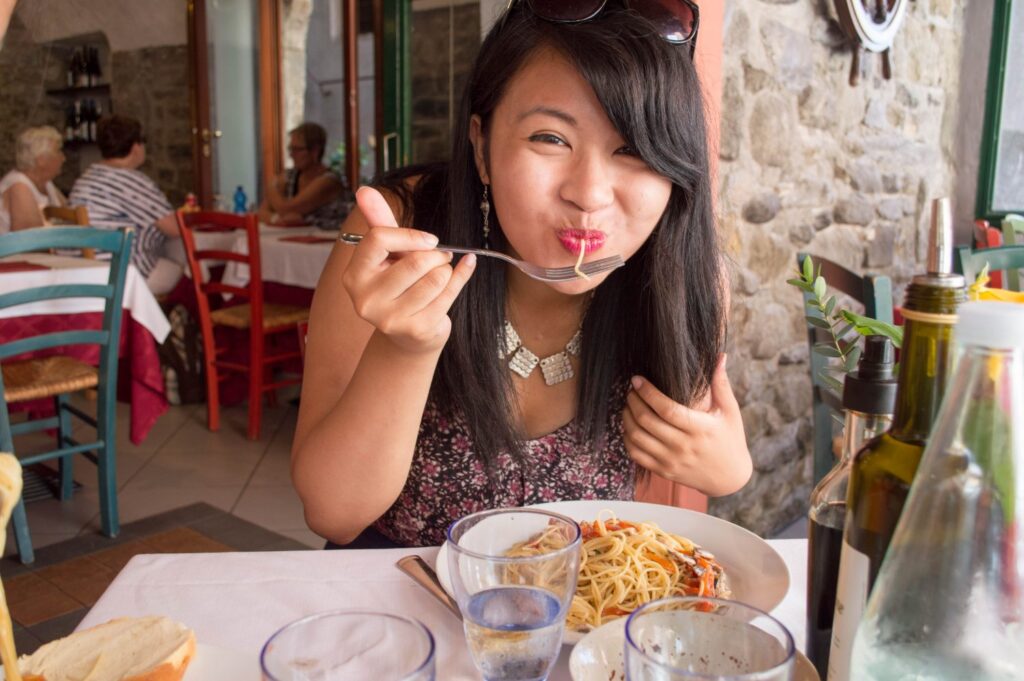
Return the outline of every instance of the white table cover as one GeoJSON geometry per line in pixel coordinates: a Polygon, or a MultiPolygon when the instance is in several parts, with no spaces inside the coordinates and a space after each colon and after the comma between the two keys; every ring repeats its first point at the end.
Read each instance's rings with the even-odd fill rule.
{"type": "MultiPolygon", "coordinates": [[[[309,289],[315,289],[338,235],[337,231],[325,231],[312,228],[276,228],[263,225],[260,230],[260,249],[262,276],[263,282],[272,282],[309,289]],[[332,240],[324,243],[300,243],[281,240],[297,236],[310,236],[332,240]]],[[[242,287],[249,282],[249,269],[247,265],[231,262],[226,267],[223,279],[224,283],[242,287]]],[[[238,253],[248,253],[246,235],[239,234],[229,250],[238,253]]]]}
{"type": "MultiPolygon", "coordinates": [[[[47,266],[51,269],[14,272],[0,272],[0,294],[41,286],[68,284],[105,284],[109,276],[109,262],[41,253],[29,253],[5,257],[1,261],[25,261],[47,266]]],[[[128,265],[122,304],[123,309],[128,310],[132,318],[149,331],[158,343],[162,343],[170,332],[170,324],[139,271],[132,265],[128,265]]],[[[96,298],[74,298],[39,302],[0,309],[0,318],[12,318],[33,315],[68,314],[103,311],[103,301],[96,298]]]]}
{"type": "MultiPolygon", "coordinates": [[[[401,556],[417,552],[433,564],[438,548],[407,549],[140,555],[130,561],[79,625],[80,630],[119,616],[165,615],[194,629],[199,643],[234,650],[252,656],[252,681],[259,679],[258,656],[262,645],[276,630],[290,622],[313,613],[342,608],[364,608],[393,612],[418,618],[432,631],[437,643],[437,679],[446,680],[479,679],[468,652],[460,622],[424,590],[394,566],[401,556]]],[[[801,650],[804,645],[807,541],[798,539],[769,541],[787,563],[791,579],[789,592],[773,614],[789,628],[801,650]]],[[[569,681],[568,662],[570,647],[564,646],[558,663],[550,681],[569,681]]]]}
{"type": "MultiPolygon", "coordinates": [[[[332,250],[338,232],[320,230],[310,227],[295,227],[283,228],[260,224],[262,280],[315,290],[321,273],[332,250]],[[280,240],[291,236],[313,236],[333,239],[330,243],[297,243],[280,240]]],[[[197,249],[206,250],[219,250],[247,254],[247,239],[244,233],[237,231],[225,232],[196,232],[197,249]]],[[[243,286],[249,282],[248,266],[232,262],[227,265],[223,278],[224,283],[236,286],[243,286]]],[[[188,268],[181,240],[170,240],[165,247],[165,256],[181,264],[188,275],[188,268]]]]}

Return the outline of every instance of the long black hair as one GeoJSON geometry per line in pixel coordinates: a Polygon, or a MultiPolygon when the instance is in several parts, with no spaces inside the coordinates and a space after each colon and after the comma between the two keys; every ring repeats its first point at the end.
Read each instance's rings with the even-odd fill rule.
{"type": "MultiPolygon", "coordinates": [[[[723,273],[712,208],[704,109],[701,88],[687,48],[662,41],[651,24],[628,9],[610,8],[593,20],[577,24],[555,24],[534,17],[522,1],[497,22],[483,42],[462,99],[453,140],[452,160],[447,164],[406,169],[381,183],[402,195],[413,226],[436,233],[443,243],[483,246],[482,191],[468,132],[472,115],[481,116],[485,138],[492,115],[512,77],[540,47],[554,48],[571,61],[590,85],[617,132],[651,168],[673,183],[669,203],[653,234],[623,268],[614,271],[595,291],[584,318],[578,389],[577,422],[591,447],[600,447],[607,428],[611,395],[631,374],[642,374],[679,403],[691,404],[708,390],[724,340],[723,273]],[[421,178],[410,192],[404,183],[413,175],[421,178]]],[[[516,425],[518,414],[510,374],[497,352],[505,317],[505,265],[483,257],[469,283],[452,307],[453,332],[443,351],[430,395],[440,409],[464,420],[474,436],[477,451],[489,469],[503,450],[515,455],[523,438],[516,425]]],[[[508,243],[492,210],[490,247],[505,250],[508,243]]]]}

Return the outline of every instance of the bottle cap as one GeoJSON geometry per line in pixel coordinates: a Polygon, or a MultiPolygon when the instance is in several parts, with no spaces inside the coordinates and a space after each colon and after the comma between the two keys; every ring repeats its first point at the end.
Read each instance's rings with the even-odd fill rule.
{"type": "Polygon", "coordinates": [[[893,373],[895,357],[895,352],[891,341],[886,337],[878,335],[866,336],[864,350],[858,363],[857,370],[846,377],[843,390],[842,404],[844,409],[870,414],[892,414],[894,410],[897,386],[897,380],[893,373]]]}
{"type": "Polygon", "coordinates": [[[972,345],[996,349],[1009,349],[1024,348],[1024,305],[1006,302],[986,301],[970,301],[961,305],[958,311],[959,318],[954,330],[954,340],[960,346],[972,345]]]}

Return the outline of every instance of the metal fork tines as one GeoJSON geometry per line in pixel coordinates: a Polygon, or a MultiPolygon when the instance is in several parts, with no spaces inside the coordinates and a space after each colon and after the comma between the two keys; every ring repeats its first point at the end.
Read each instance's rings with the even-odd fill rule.
{"type": "MultiPolygon", "coordinates": [[[[474,254],[501,259],[515,266],[529,276],[538,280],[550,282],[561,282],[573,280],[579,277],[574,266],[551,268],[542,267],[517,259],[496,251],[443,245],[438,245],[435,249],[460,254],[474,254]]],[[[588,277],[603,273],[625,265],[624,260],[619,254],[583,264],[579,270],[588,277]]],[[[337,240],[349,245],[356,245],[363,239],[361,234],[342,233],[337,240]]]]}

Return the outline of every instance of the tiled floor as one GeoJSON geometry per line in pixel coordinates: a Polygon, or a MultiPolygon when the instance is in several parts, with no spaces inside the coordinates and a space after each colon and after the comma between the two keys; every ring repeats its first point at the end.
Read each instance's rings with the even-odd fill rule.
{"type": "MultiPolygon", "coordinates": [[[[300,502],[289,480],[288,461],[298,408],[286,404],[264,410],[261,440],[254,442],[245,439],[246,408],[234,407],[222,410],[222,427],[216,434],[207,430],[205,405],[173,406],[160,418],[140,447],[132,445],[127,437],[128,405],[119,404],[117,453],[120,517],[123,524],[201,501],[316,549],[325,543],[305,526],[300,502]]],[[[27,510],[34,548],[39,548],[78,536],[99,533],[98,493],[95,467],[83,460],[75,464],[75,479],[83,485],[69,502],[50,499],[28,503],[27,510]]],[[[52,440],[39,435],[16,439],[18,452],[28,452],[39,446],[51,446],[52,440]]],[[[13,535],[8,535],[6,555],[14,553],[13,535]]]]}

